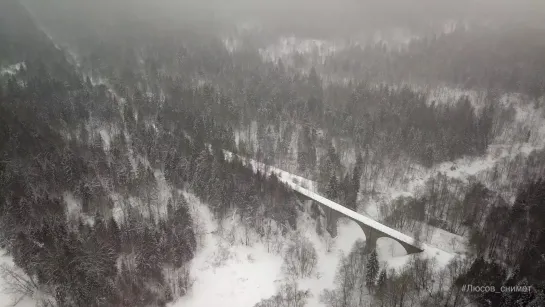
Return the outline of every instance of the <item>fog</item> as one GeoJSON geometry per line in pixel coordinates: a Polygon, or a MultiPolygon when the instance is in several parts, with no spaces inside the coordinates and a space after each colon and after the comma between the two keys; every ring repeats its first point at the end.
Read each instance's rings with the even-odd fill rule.
{"type": "Polygon", "coordinates": [[[152,1],[138,0],[119,0],[115,1],[97,0],[92,1],[74,0],[52,0],[48,1],[26,0],[27,7],[40,19],[59,27],[64,22],[88,23],[103,26],[114,25],[115,20],[126,19],[134,21],[151,22],[159,26],[170,27],[191,24],[203,27],[219,27],[224,28],[225,24],[230,24],[250,21],[267,27],[288,31],[306,30],[318,35],[338,35],[371,30],[378,27],[403,27],[422,28],[449,20],[470,20],[488,21],[496,23],[523,23],[529,25],[543,27],[545,12],[545,1],[537,0],[459,0],[455,1],[445,0],[258,0],[156,0],[152,1]]]}

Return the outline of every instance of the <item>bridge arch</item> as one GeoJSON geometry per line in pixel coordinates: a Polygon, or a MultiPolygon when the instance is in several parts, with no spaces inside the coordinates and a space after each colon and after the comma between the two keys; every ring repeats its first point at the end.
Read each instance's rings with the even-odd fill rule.
{"type": "MultiPolygon", "coordinates": [[[[294,190],[300,206],[304,209],[309,209],[312,204],[320,205],[328,223],[332,222],[336,224],[337,217],[332,216],[335,214],[344,218],[347,218],[357,223],[363,231],[366,238],[366,243],[365,252],[369,253],[377,248],[377,240],[380,238],[389,238],[399,243],[405,250],[407,254],[412,254],[422,252],[423,250],[420,244],[415,240],[399,232],[361,215],[347,208],[332,202],[322,197],[319,199],[314,198],[311,192],[295,185],[294,190]],[[337,205],[333,207],[329,202],[337,205]],[[328,202],[326,205],[324,202],[328,202]]],[[[332,236],[336,236],[336,229],[331,229],[331,226],[336,227],[335,225],[329,225],[328,230],[332,230],[332,236]]]]}

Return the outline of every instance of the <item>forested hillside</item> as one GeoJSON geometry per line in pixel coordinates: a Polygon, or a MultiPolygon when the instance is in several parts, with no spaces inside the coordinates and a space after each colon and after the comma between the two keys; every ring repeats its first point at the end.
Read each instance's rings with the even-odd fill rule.
{"type": "Polygon", "coordinates": [[[411,82],[429,85],[449,83],[471,89],[493,89],[504,92],[517,92],[526,94],[536,99],[544,95],[545,87],[543,76],[545,65],[542,55],[545,50],[543,39],[545,34],[543,30],[523,27],[516,25],[490,26],[458,24],[451,32],[413,40],[405,47],[398,49],[387,48],[382,42],[369,46],[354,46],[340,53],[326,58],[324,68],[328,72],[342,75],[346,74],[376,80],[392,82],[411,82]]]}
{"type": "MultiPolygon", "coordinates": [[[[18,59],[25,63],[16,73],[3,75],[0,94],[1,170],[2,245],[14,258],[14,262],[29,277],[16,288],[22,295],[36,291],[44,295],[44,304],[59,306],[111,306],[162,305],[188,290],[187,262],[192,259],[196,245],[192,219],[180,190],[187,186],[211,205],[219,216],[234,205],[248,213],[269,202],[265,216],[284,222],[294,218],[289,194],[277,181],[255,174],[236,161],[227,162],[220,150],[233,148],[233,134],[194,111],[190,102],[185,105],[164,103],[164,108],[156,107],[149,112],[151,102],[138,96],[125,100],[103,85],[95,85],[81,75],[47,39],[33,24],[22,23],[29,29],[29,38],[17,32],[17,40],[24,40],[35,49],[45,49],[40,55],[26,54],[18,59]],[[148,120],[152,115],[162,119],[152,126],[148,120]]],[[[8,34],[1,44],[19,47],[8,34]]],[[[13,4],[10,10],[26,16],[23,8],[13,4]]],[[[12,58],[5,56],[6,62],[13,62],[12,58]]]]}
{"type": "MultiPolygon", "coordinates": [[[[204,26],[200,16],[181,23],[142,14],[143,7],[81,5],[61,8],[67,17],[54,19],[55,6],[11,0],[0,2],[0,244],[14,265],[0,264],[3,287],[15,303],[29,297],[39,306],[203,306],[225,302],[239,306],[343,306],[545,306],[545,165],[544,44],[543,30],[510,24],[461,24],[436,36],[423,31],[398,48],[383,42],[358,41],[353,37],[338,38],[350,42],[336,48],[325,48],[335,29],[319,38],[289,40],[305,44],[281,55],[263,51],[286,50],[274,44],[286,41],[284,27],[244,28],[223,20],[204,26]],[[340,204],[426,243],[432,249],[407,257],[394,240],[379,241],[379,249],[365,255],[365,238],[359,227],[313,202],[308,206],[273,173],[283,176],[340,204]],[[527,292],[481,293],[465,291],[467,285],[530,286],[527,292]],[[231,289],[225,293],[213,288],[219,285],[231,289]],[[80,19],[76,15],[88,10],[88,17],[80,19]],[[265,171],[255,165],[269,165],[265,171]]],[[[293,35],[309,33],[296,27],[293,35]]]]}

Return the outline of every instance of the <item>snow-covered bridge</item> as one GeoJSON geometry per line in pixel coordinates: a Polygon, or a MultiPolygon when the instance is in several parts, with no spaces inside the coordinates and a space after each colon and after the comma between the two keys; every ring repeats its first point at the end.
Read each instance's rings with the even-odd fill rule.
{"type": "MultiPolygon", "coordinates": [[[[426,243],[419,242],[413,238],[393,229],[330,200],[302,186],[302,184],[313,184],[310,180],[295,175],[280,169],[240,156],[238,156],[243,162],[251,165],[255,172],[257,170],[270,174],[274,173],[278,178],[282,182],[293,189],[297,194],[308,200],[312,200],[353,220],[361,227],[366,237],[366,251],[374,250],[378,239],[383,237],[390,238],[400,243],[405,249],[408,254],[418,253],[423,251],[426,247],[426,243]]],[[[232,152],[224,151],[228,159],[231,159],[233,155],[232,152]]]]}
{"type": "Polygon", "coordinates": [[[386,226],[368,217],[362,215],[328,199],[299,185],[281,178],[280,180],[289,186],[298,194],[309,200],[312,200],[337,212],[349,218],[357,223],[362,229],[366,237],[366,250],[370,251],[376,248],[376,244],[378,239],[383,237],[390,238],[400,243],[405,249],[408,254],[418,253],[424,251],[424,243],[418,241],[413,238],[386,226]]]}

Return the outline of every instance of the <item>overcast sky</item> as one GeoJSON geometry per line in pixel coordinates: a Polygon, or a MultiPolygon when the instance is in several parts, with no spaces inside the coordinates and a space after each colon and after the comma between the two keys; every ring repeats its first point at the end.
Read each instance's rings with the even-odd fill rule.
{"type": "Polygon", "coordinates": [[[244,21],[250,19],[264,23],[288,27],[292,25],[307,25],[319,29],[362,29],[387,25],[399,26],[422,25],[447,19],[491,19],[498,21],[533,23],[543,25],[545,21],[545,0],[152,0],[25,0],[33,11],[42,17],[47,16],[50,20],[68,18],[79,20],[90,20],[101,23],[121,15],[136,19],[149,20],[171,26],[187,21],[206,23],[219,20],[244,21]]]}

